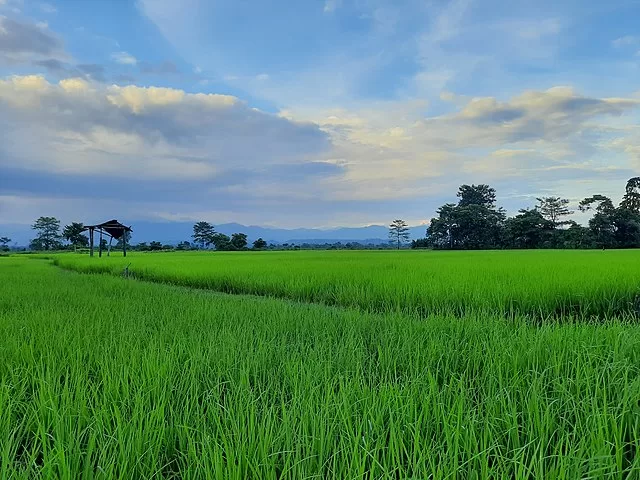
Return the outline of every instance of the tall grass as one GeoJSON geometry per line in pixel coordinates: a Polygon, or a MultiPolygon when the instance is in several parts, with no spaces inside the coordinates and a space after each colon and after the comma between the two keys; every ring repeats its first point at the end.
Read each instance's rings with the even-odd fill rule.
{"type": "Polygon", "coordinates": [[[535,479],[636,479],[640,474],[640,327],[614,320],[604,325],[552,323],[535,328],[526,322],[476,314],[462,318],[434,315],[425,319],[399,314],[377,314],[243,296],[231,296],[100,275],[80,275],[55,269],[42,262],[8,258],[0,261],[0,478],[19,478],[344,479],[367,478],[471,479],[500,478],[535,479]]]}
{"type": "Polygon", "coordinates": [[[62,267],[87,272],[121,273],[123,268],[130,263],[132,272],[139,278],[230,293],[246,293],[357,308],[370,312],[400,312],[425,316],[432,313],[460,316],[468,314],[490,314],[510,317],[525,315],[538,319],[554,318],[605,319],[624,314],[631,315],[640,312],[640,251],[515,251],[467,252],[343,252],[207,252],[164,254],[135,254],[128,257],[92,258],[76,255],[57,256],[55,261],[62,267]]]}

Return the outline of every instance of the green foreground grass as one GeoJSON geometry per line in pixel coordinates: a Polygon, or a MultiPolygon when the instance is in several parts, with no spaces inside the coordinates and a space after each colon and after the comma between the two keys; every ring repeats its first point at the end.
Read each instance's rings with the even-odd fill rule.
{"type": "Polygon", "coordinates": [[[640,477],[640,327],[614,320],[605,324],[553,323],[535,327],[524,321],[470,313],[464,319],[435,315],[423,318],[398,314],[376,314],[246,296],[231,296],[100,275],[77,275],[35,260],[2,258],[0,266],[0,478],[35,478],[328,479],[372,478],[461,479],[509,478],[526,479],[635,479],[640,477]]]}
{"type": "Polygon", "coordinates": [[[125,258],[118,256],[98,258],[72,254],[55,256],[55,262],[62,267],[79,271],[120,274],[127,264],[137,278],[229,293],[255,294],[301,301],[360,308],[365,311],[383,313],[398,312],[425,316],[433,313],[446,315],[489,314],[505,317],[526,316],[537,320],[552,319],[604,320],[623,315],[638,315],[640,311],[640,251],[504,251],[456,252],[394,251],[370,252],[197,252],[158,254],[135,253],[125,258]]]}

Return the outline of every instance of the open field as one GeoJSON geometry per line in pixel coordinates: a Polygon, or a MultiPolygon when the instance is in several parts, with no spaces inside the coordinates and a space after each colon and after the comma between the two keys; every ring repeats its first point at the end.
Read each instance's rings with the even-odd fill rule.
{"type": "MultiPolygon", "coordinates": [[[[382,314],[239,295],[229,295],[100,275],[80,275],[53,267],[45,261],[20,258],[0,258],[0,478],[274,478],[403,478],[464,479],[505,478],[594,478],[635,479],[640,475],[640,326],[614,318],[605,323],[556,322],[535,326],[520,318],[506,319],[476,312],[462,318],[435,314],[426,319],[399,313],[382,314]]],[[[255,260],[255,279],[264,277],[268,255],[241,254],[208,257],[206,265],[198,255],[131,257],[133,266],[143,260],[158,273],[164,263],[173,276],[183,264],[185,279],[204,279],[204,272],[234,270],[224,262],[238,262],[245,272],[255,260]]],[[[277,274],[293,269],[300,258],[298,252],[276,256],[277,274]]],[[[473,256],[449,257],[459,273],[473,256]]],[[[328,267],[319,256],[308,256],[328,278],[328,267]]],[[[612,266],[630,275],[620,256],[611,261],[612,266]]],[[[116,265],[116,258],[92,260],[93,264],[116,265]]],[[[359,262],[358,253],[341,257],[348,262],[359,262]]],[[[380,267],[381,277],[392,270],[387,262],[380,267]]],[[[85,258],[75,264],[89,265],[85,258]]]]}
{"type": "Polygon", "coordinates": [[[126,258],[114,257],[98,259],[70,254],[57,256],[55,262],[64,268],[87,272],[106,272],[120,274],[126,265],[131,264],[130,269],[136,277],[161,282],[225,292],[263,295],[309,302],[360,308],[365,311],[382,313],[399,312],[425,316],[431,313],[449,315],[488,314],[511,317],[524,315],[538,319],[603,319],[640,312],[640,252],[634,250],[622,251],[539,251],[444,252],[409,251],[399,252],[307,252],[195,252],[164,254],[135,253],[126,258]]]}

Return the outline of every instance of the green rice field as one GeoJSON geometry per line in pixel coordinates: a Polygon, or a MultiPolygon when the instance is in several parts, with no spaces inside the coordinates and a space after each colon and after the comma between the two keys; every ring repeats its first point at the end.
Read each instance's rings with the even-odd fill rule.
{"type": "Polygon", "coordinates": [[[127,257],[93,258],[73,254],[56,256],[55,263],[61,267],[78,271],[121,274],[125,266],[138,278],[159,282],[231,293],[251,294],[348,307],[356,307],[367,312],[452,315],[487,314],[511,317],[518,315],[541,319],[556,318],[605,319],[640,311],[640,252],[632,250],[553,251],[538,250],[534,251],[444,252],[415,251],[259,252],[195,252],[160,254],[135,253],[127,257]]]}
{"type": "Polygon", "coordinates": [[[98,258],[64,253],[47,258],[0,257],[0,478],[246,479],[640,479],[640,327],[637,297],[640,292],[640,251],[430,252],[383,252],[204,252],[139,254],[98,258]],[[127,265],[132,276],[121,276],[127,265]]]}

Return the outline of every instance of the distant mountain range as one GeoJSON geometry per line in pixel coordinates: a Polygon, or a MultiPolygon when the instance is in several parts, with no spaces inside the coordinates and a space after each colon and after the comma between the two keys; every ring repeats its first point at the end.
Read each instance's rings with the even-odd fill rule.
{"type": "MultiPolygon", "coordinates": [[[[388,242],[388,227],[381,225],[374,225],[363,227],[345,227],[329,229],[283,229],[270,227],[248,226],[235,223],[215,225],[215,231],[229,235],[240,232],[247,234],[249,243],[261,237],[267,242],[281,244],[288,243],[300,244],[304,243],[317,244],[342,242],[343,243],[353,242],[379,244],[388,242]]],[[[133,230],[132,243],[136,244],[142,242],[158,241],[164,244],[176,244],[182,241],[191,241],[193,222],[156,222],[140,221],[131,223],[133,230]]],[[[33,231],[26,225],[0,225],[0,236],[9,236],[12,240],[11,245],[26,246],[33,237],[33,231]]],[[[409,227],[411,239],[425,238],[426,226],[409,227]]]]}

